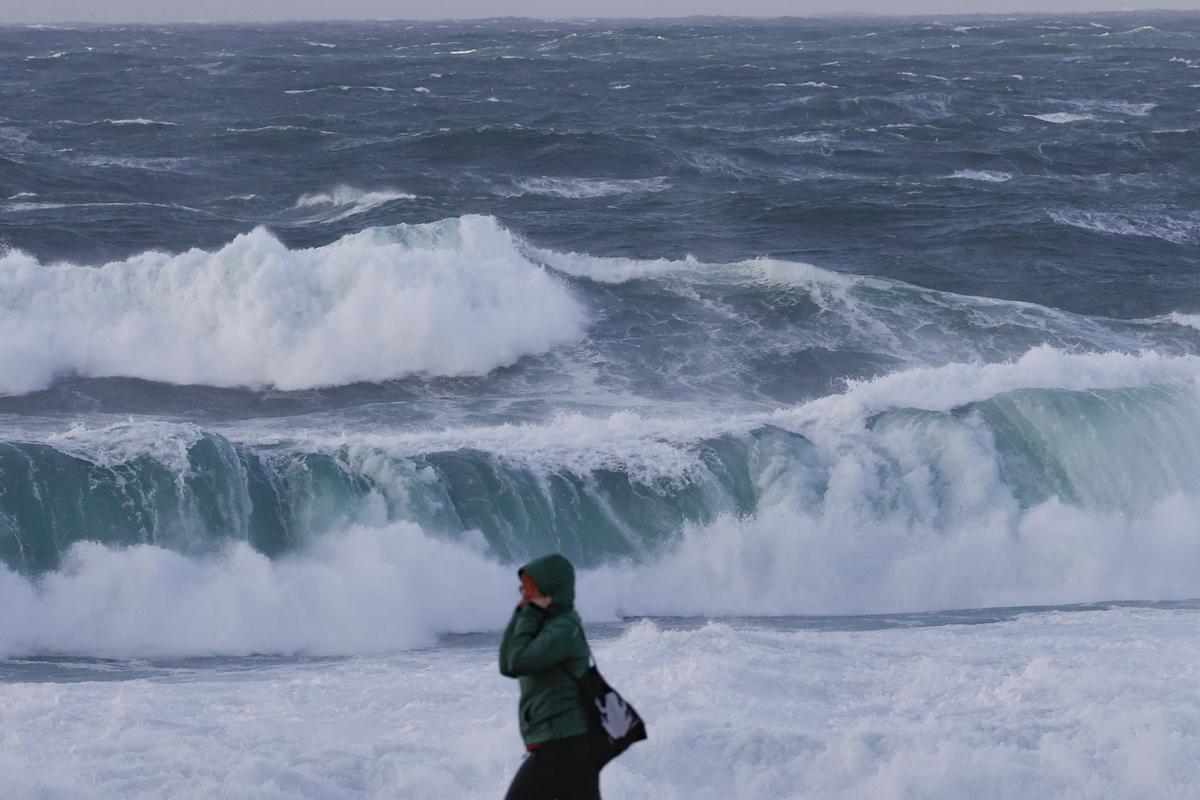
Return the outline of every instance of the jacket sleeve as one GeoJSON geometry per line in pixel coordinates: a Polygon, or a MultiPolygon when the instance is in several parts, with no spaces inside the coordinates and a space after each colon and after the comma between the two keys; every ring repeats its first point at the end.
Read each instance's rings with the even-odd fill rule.
{"type": "Polygon", "coordinates": [[[509,654],[512,647],[512,641],[515,627],[521,609],[515,609],[507,625],[502,638],[499,650],[499,670],[501,674],[506,677],[518,677],[510,672],[508,668],[509,654]]]}
{"type": "Polygon", "coordinates": [[[547,620],[544,612],[529,604],[516,612],[506,632],[501,654],[501,673],[513,677],[544,671],[567,661],[571,657],[573,640],[580,635],[577,626],[564,616],[547,620]]]}

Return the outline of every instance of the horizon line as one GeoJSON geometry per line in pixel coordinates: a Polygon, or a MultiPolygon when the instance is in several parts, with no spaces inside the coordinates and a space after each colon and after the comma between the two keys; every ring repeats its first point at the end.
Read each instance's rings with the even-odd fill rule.
{"type": "Polygon", "coordinates": [[[1003,17],[1008,18],[1108,16],[1138,14],[1188,14],[1200,12],[1200,5],[1186,9],[1170,8],[1075,10],[1058,12],[1046,10],[1032,11],[989,11],[892,13],[885,11],[864,12],[836,11],[805,14],[691,14],[644,16],[558,16],[546,17],[519,15],[498,15],[451,17],[329,17],[181,19],[156,21],[125,19],[108,20],[0,21],[0,27],[48,27],[65,26],[98,27],[117,25],[139,26],[186,25],[283,25],[299,23],[408,23],[419,24],[517,21],[540,22],[677,22],[691,20],[724,20],[739,21],[862,19],[898,20],[903,19],[1003,17]]]}

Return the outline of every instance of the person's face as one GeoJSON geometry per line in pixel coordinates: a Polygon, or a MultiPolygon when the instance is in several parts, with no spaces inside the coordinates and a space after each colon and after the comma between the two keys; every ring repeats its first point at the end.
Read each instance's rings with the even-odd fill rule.
{"type": "Polygon", "coordinates": [[[535,581],[527,574],[521,573],[520,578],[521,582],[520,589],[522,597],[527,600],[530,600],[541,596],[540,591],[535,581]]]}

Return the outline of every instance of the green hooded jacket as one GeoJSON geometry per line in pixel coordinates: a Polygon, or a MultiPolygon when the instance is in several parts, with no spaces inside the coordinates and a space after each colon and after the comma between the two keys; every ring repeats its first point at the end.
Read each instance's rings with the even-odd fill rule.
{"type": "Polygon", "coordinates": [[[590,657],[580,618],[573,608],[575,571],[565,556],[554,554],[530,561],[517,574],[526,573],[536,582],[542,594],[550,597],[552,602],[545,611],[531,603],[515,610],[504,633],[499,652],[499,667],[502,675],[519,679],[520,689],[519,716],[522,738],[526,744],[534,744],[587,733],[588,723],[576,679],[586,674],[590,657]]]}

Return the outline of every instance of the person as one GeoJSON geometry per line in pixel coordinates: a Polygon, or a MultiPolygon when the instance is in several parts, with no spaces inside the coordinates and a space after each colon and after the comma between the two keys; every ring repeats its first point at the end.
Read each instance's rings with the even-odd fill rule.
{"type": "Polygon", "coordinates": [[[590,654],[580,619],[574,608],[575,571],[569,559],[555,553],[530,562],[519,570],[521,598],[504,632],[499,651],[500,674],[520,680],[519,728],[528,753],[506,793],[505,800],[600,800],[599,776],[590,741],[589,723],[577,682],[589,668],[590,654]]]}

